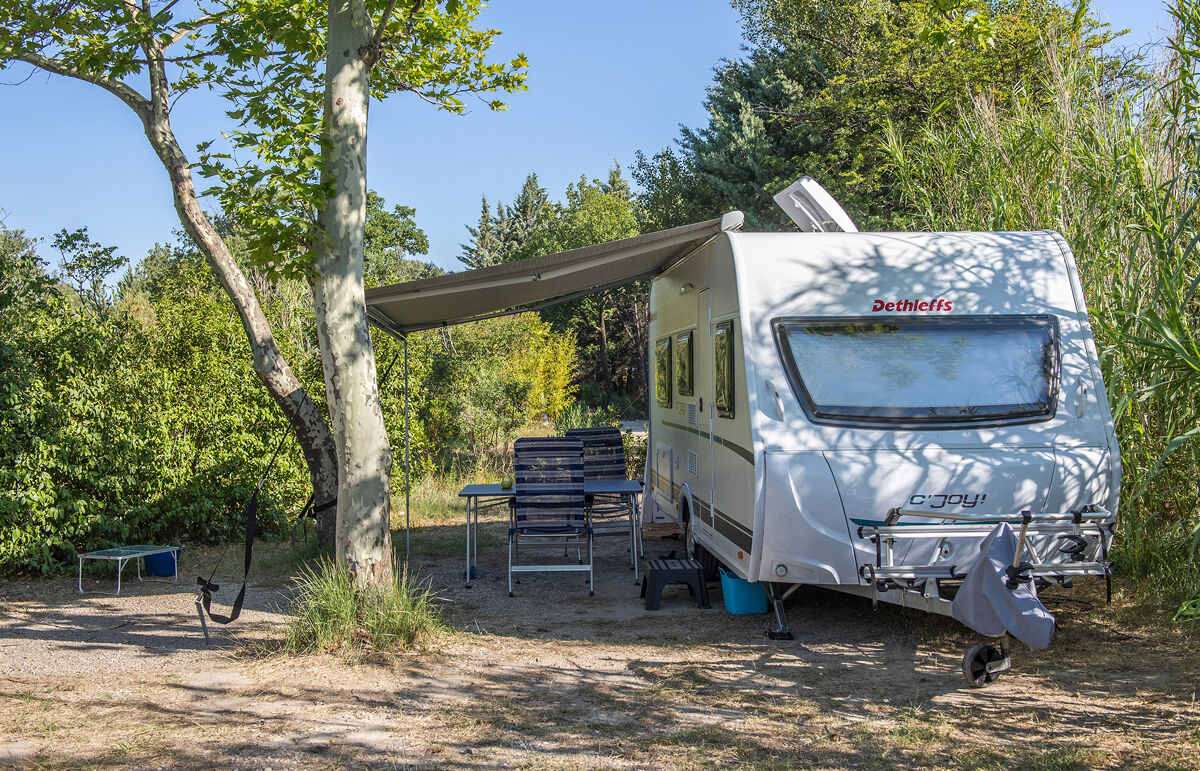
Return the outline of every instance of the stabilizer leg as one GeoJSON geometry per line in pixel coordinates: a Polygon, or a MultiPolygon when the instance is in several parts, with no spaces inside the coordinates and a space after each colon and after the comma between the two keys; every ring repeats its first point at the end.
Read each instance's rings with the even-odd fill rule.
{"type": "Polygon", "coordinates": [[[768,596],[772,603],[776,620],[776,628],[767,632],[768,638],[774,640],[793,640],[794,636],[789,628],[783,604],[785,598],[790,591],[786,593],[782,591],[777,583],[770,582],[766,583],[768,596]]]}

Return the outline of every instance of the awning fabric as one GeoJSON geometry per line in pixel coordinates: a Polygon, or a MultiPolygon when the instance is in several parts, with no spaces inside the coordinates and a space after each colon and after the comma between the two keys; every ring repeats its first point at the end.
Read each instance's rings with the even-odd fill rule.
{"type": "Polygon", "coordinates": [[[368,290],[365,297],[370,323],[393,335],[403,336],[411,332],[537,309],[598,292],[658,274],[701,245],[724,232],[741,228],[744,220],[742,212],[733,211],[720,218],[534,258],[368,290]]]}

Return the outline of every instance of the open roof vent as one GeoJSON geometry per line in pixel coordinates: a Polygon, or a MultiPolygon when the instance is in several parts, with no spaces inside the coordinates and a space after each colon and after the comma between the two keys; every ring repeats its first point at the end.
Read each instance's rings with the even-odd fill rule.
{"type": "Polygon", "coordinates": [[[803,232],[858,232],[857,227],[838,203],[828,192],[809,176],[805,175],[788,187],[773,197],[775,201],[803,232]]]}

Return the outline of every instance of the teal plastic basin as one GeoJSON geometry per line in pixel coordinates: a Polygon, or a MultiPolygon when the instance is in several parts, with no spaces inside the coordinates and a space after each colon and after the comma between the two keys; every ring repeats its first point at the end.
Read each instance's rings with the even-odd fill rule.
{"type": "Polygon", "coordinates": [[[722,591],[725,607],[728,613],[735,615],[745,615],[766,613],[768,608],[768,600],[764,589],[761,583],[751,583],[728,572],[724,568],[720,568],[722,591]]]}

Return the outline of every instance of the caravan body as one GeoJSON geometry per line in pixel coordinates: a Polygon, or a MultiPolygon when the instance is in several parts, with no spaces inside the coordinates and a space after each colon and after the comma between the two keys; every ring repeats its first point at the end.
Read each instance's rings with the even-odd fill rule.
{"type": "Polygon", "coordinates": [[[962,578],[961,567],[977,556],[982,538],[1000,519],[1027,524],[1029,553],[1037,577],[1069,582],[1074,575],[1105,572],[1120,482],[1119,453],[1074,257],[1056,233],[754,233],[726,232],[653,279],[650,298],[651,392],[648,474],[653,502],[687,528],[689,540],[750,582],[823,585],[948,613],[937,584],[962,578]]]}

